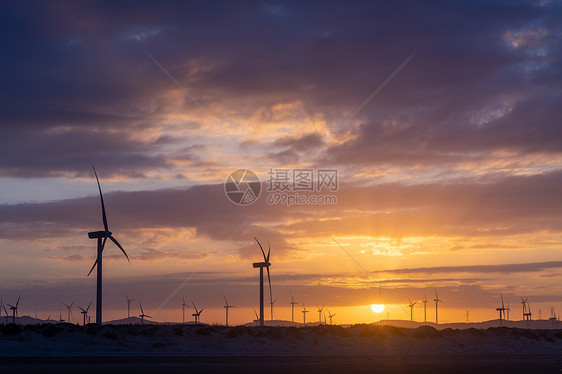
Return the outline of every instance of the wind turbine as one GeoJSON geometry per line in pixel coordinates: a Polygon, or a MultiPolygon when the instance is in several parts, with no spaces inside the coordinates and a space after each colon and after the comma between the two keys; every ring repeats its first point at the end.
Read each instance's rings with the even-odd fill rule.
{"type": "Polygon", "coordinates": [[[271,300],[271,299],[270,297],[270,301],[271,317],[271,321],[273,321],[274,320],[273,309],[275,303],[278,299],[276,298],[275,300],[271,300]]]}
{"type": "Polygon", "coordinates": [[[130,318],[130,304],[131,302],[137,300],[135,299],[129,299],[127,295],[127,294],[124,293],[125,297],[126,297],[127,307],[127,314],[128,312],[127,318],[130,318]]]}
{"type": "Polygon", "coordinates": [[[147,315],[145,315],[140,300],[139,301],[139,305],[141,310],[141,314],[138,316],[141,317],[141,324],[144,324],[144,320],[145,316],[147,318],[152,318],[151,316],[147,315]]]}
{"type": "Polygon", "coordinates": [[[303,317],[303,323],[305,327],[306,325],[306,313],[310,312],[307,310],[306,310],[304,302],[303,303],[303,311],[302,309],[303,317]]]}
{"type": "Polygon", "coordinates": [[[291,294],[291,300],[290,305],[291,303],[292,317],[292,323],[294,323],[294,306],[299,303],[294,301],[294,299],[292,293],[291,294]]]}
{"type": "Polygon", "coordinates": [[[226,297],[223,292],[223,296],[225,301],[224,309],[225,307],[226,319],[226,327],[228,327],[228,313],[230,308],[234,307],[236,306],[230,305],[229,305],[226,297]]]}
{"type": "Polygon", "coordinates": [[[324,305],[321,309],[318,305],[316,305],[318,313],[319,313],[319,323],[322,323],[322,312],[324,308],[324,305]]]}
{"type": "Polygon", "coordinates": [[[525,315],[527,322],[527,328],[529,328],[529,322],[531,319],[531,315],[532,317],[533,313],[531,313],[531,304],[528,297],[527,298],[526,296],[525,301],[527,304],[527,313],[525,313],[525,315]]]}
{"type": "Polygon", "coordinates": [[[428,301],[426,298],[425,291],[424,294],[424,300],[422,301],[424,305],[424,323],[427,322],[427,318],[426,309],[428,301]]]}
{"type": "Polygon", "coordinates": [[[521,297],[522,310],[523,314],[523,321],[526,317],[526,307],[527,299],[529,298],[525,298],[521,297]]]}
{"type": "Polygon", "coordinates": [[[330,325],[332,325],[332,318],[337,314],[331,314],[329,310],[327,310],[329,319],[330,321],[330,325]]]}
{"type": "Polygon", "coordinates": [[[89,306],[85,309],[79,306],[78,307],[83,315],[83,324],[85,327],[87,318],[88,311],[91,305],[91,301],[88,305],[89,306]]]}
{"type": "Polygon", "coordinates": [[[200,316],[202,312],[205,309],[197,310],[197,309],[194,303],[191,301],[193,306],[195,310],[195,313],[192,314],[193,317],[195,317],[195,324],[198,324],[199,322],[200,316]]]}
{"type": "Polygon", "coordinates": [[[102,218],[104,227],[104,231],[89,232],[87,236],[91,239],[97,239],[97,257],[88,275],[89,276],[97,265],[97,282],[96,305],[96,324],[101,325],[102,323],[102,255],[106,242],[108,238],[123,252],[129,262],[130,262],[127,254],[117,240],[112,236],[112,232],[109,231],[105,208],[102,192],[98,177],[94,167],[92,167],[96,178],[100,195],[102,214],[102,218]]]}
{"type": "Polygon", "coordinates": [[[496,308],[496,311],[499,311],[499,319],[500,327],[502,327],[502,312],[504,316],[505,314],[506,309],[504,305],[503,296],[500,290],[501,301],[502,303],[501,307],[496,308]]]}
{"type": "Polygon", "coordinates": [[[9,304],[7,304],[12,312],[13,323],[15,324],[16,315],[19,319],[18,311],[18,307],[21,296],[22,295],[19,295],[16,303],[15,306],[13,306],[9,304]]]}
{"type": "Polygon", "coordinates": [[[62,319],[62,313],[60,309],[59,310],[59,322],[64,322],[64,319],[62,319]]]}
{"type": "Polygon", "coordinates": [[[259,317],[257,312],[253,306],[252,307],[252,308],[255,314],[256,319],[254,321],[256,324],[256,326],[258,321],[259,323],[259,317]]]}
{"type": "Polygon", "coordinates": [[[5,305],[2,306],[2,307],[5,313],[6,321],[5,323],[8,324],[9,318],[8,312],[7,311],[5,305]]]}
{"type": "Polygon", "coordinates": [[[438,296],[435,286],[434,288],[435,294],[435,298],[434,300],[436,304],[436,324],[438,324],[438,303],[443,301],[438,298],[438,296]]]}
{"type": "Polygon", "coordinates": [[[182,291],[182,294],[182,323],[185,323],[185,307],[189,306],[186,304],[184,296],[182,291]]]}
{"type": "Polygon", "coordinates": [[[412,304],[412,302],[408,296],[409,304],[409,306],[411,310],[411,321],[413,321],[413,309],[415,305],[418,302],[416,301],[415,300],[412,304]]]}
{"type": "Polygon", "coordinates": [[[271,291],[271,283],[270,272],[269,268],[272,264],[269,262],[270,252],[270,245],[269,247],[267,257],[263,249],[263,248],[257,238],[254,237],[259,246],[263,256],[264,260],[263,262],[259,262],[253,263],[253,268],[260,268],[260,326],[264,326],[264,306],[263,283],[263,268],[265,267],[267,269],[268,283],[269,281],[270,299],[272,294],[271,291]]]}
{"type": "Polygon", "coordinates": [[[509,302],[508,298],[506,298],[507,308],[506,306],[506,311],[507,315],[506,322],[510,321],[510,311],[511,311],[509,302]]]}
{"type": "Polygon", "coordinates": [[[67,308],[68,312],[68,323],[72,323],[71,320],[71,309],[74,303],[75,303],[75,299],[70,305],[68,305],[64,303],[62,304],[67,308]]]}

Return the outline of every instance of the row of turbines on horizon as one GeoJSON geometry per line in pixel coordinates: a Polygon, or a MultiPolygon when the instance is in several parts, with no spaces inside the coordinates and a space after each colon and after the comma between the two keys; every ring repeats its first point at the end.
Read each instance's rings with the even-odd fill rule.
{"type": "MultiPolygon", "coordinates": [[[[129,257],[119,242],[114,238],[113,234],[109,229],[101,186],[95,168],[93,168],[100,196],[102,219],[104,230],[89,232],[87,236],[91,239],[97,239],[97,254],[95,262],[89,272],[88,277],[97,267],[96,292],[96,314],[95,324],[102,325],[102,254],[108,239],[114,243],[123,253],[130,263],[129,257]]],[[[267,273],[271,318],[273,322],[273,308],[278,299],[273,299],[271,282],[270,269],[271,264],[270,260],[271,248],[269,244],[267,255],[258,239],[254,237],[263,255],[263,261],[253,263],[253,268],[259,269],[259,313],[253,308],[256,318],[255,323],[260,326],[264,326],[265,321],[264,290],[264,267],[267,273]]],[[[12,313],[12,322],[16,322],[21,294],[14,305],[8,304],[4,305],[0,298],[0,318],[3,309],[8,322],[9,313],[6,308],[7,305],[12,313]]],[[[523,319],[527,321],[527,328],[532,315],[528,298],[521,298],[523,307],[523,319]]],[[[500,315],[500,326],[502,326],[507,312],[507,318],[509,322],[509,301],[506,308],[501,294],[501,307],[496,308],[500,315]]],[[[439,303],[443,302],[438,295],[434,286],[435,296],[435,324],[439,323],[438,309],[439,303]]],[[[84,308],[78,306],[83,316],[84,325],[91,320],[88,314],[91,302],[84,308]]],[[[228,327],[229,309],[236,307],[230,304],[223,293],[226,323],[228,327]]],[[[195,323],[199,323],[203,307],[199,310],[191,300],[194,311],[193,315],[195,323]]],[[[297,305],[291,292],[291,322],[295,323],[295,305],[297,305]]],[[[410,319],[414,322],[414,307],[418,301],[413,301],[408,298],[410,310],[410,319]]],[[[185,323],[185,308],[189,307],[182,293],[182,322],[185,323]]],[[[427,305],[428,301],[424,293],[424,299],[420,302],[424,303],[424,322],[427,322],[427,305]]],[[[144,318],[153,318],[145,314],[141,303],[139,303],[141,323],[144,323],[144,318]]],[[[130,317],[131,302],[137,299],[130,299],[125,293],[127,305],[127,317],[130,317]]],[[[68,322],[71,322],[71,310],[75,300],[70,304],[64,304],[68,311],[68,322]]],[[[302,315],[304,324],[306,325],[306,314],[309,313],[303,301],[302,315]]],[[[322,323],[324,307],[317,307],[319,318],[319,323],[322,323]]],[[[558,321],[552,308],[550,321],[558,321]]],[[[334,314],[330,313],[326,308],[331,325],[334,314]]],[[[63,322],[62,312],[59,312],[59,321],[63,322]]],[[[324,311],[324,323],[328,322],[324,311]]]]}

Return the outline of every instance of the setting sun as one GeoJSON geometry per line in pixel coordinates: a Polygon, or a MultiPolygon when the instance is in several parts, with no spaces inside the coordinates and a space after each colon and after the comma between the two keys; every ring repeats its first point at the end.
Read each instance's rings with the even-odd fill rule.
{"type": "Polygon", "coordinates": [[[372,304],[371,307],[372,311],[376,313],[382,313],[384,311],[385,307],[385,305],[383,304],[372,304]]]}

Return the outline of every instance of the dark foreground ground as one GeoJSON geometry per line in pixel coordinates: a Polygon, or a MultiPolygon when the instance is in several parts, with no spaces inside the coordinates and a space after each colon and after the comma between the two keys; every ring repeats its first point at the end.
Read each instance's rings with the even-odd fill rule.
{"type": "Polygon", "coordinates": [[[388,326],[356,325],[349,327],[334,326],[296,327],[239,327],[179,325],[156,326],[140,325],[89,325],[85,327],[67,324],[14,326],[0,326],[0,374],[51,373],[61,374],[156,373],[257,373],[290,374],[307,373],[338,374],[367,373],[432,373],[475,374],[562,373],[562,330],[531,330],[512,328],[467,329],[463,330],[450,329],[437,330],[427,325],[413,329],[388,326]]]}
{"type": "Polygon", "coordinates": [[[108,373],[134,374],[153,373],[237,373],[244,374],[271,373],[275,374],[318,373],[326,374],[337,373],[400,373],[425,374],[452,373],[456,374],[473,373],[508,373],[512,374],[527,373],[562,373],[562,361],[559,356],[500,356],[496,357],[467,355],[469,356],[380,356],[376,357],[368,356],[199,356],[183,358],[177,357],[26,357],[0,358],[0,372],[25,374],[30,373],[62,374],[71,373],[93,374],[108,373]]]}

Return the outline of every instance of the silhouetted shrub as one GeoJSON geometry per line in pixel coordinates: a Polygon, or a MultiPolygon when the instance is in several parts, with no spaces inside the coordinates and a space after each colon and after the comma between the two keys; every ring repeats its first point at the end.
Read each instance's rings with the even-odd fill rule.
{"type": "Polygon", "coordinates": [[[2,331],[5,335],[11,336],[15,336],[21,333],[22,331],[21,327],[18,325],[11,323],[6,325],[5,325],[2,331]]]}
{"type": "Polygon", "coordinates": [[[58,333],[62,330],[61,329],[59,326],[55,325],[49,325],[42,331],[42,335],[46,337],[53,337],[58,333]]]}
{"type": "Polygon", "coordinates": [[[203,327],[204,328],[200,328],[195,332],[199,335],[207,336],[211,336],[213,334],[213,330],[211,328],[203,327]]]}
{"type": "Polygon", "coordinates": [[[417,328],[413,334],[412,335],[413,337],[418,338],[433,338],[431,339],[437,338],[442,336],[441,332],[430,326],[422,326],[418,328],[417,328]]]}

